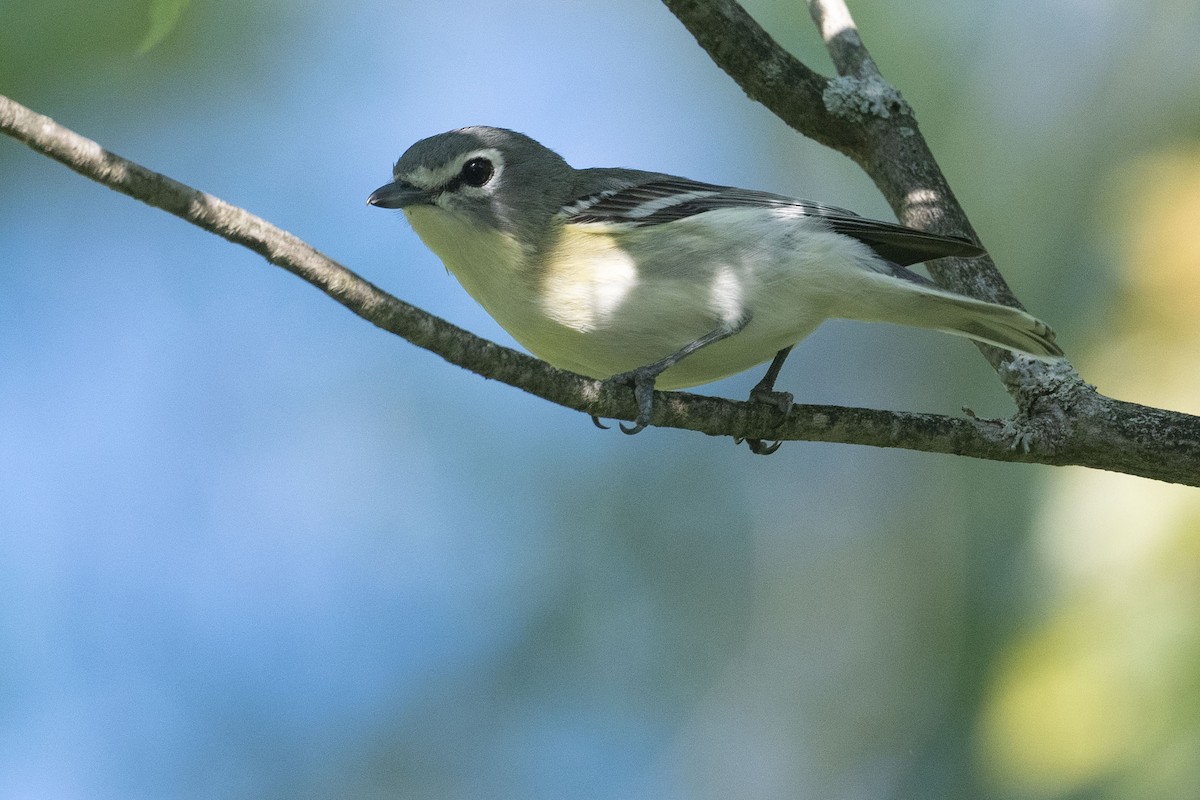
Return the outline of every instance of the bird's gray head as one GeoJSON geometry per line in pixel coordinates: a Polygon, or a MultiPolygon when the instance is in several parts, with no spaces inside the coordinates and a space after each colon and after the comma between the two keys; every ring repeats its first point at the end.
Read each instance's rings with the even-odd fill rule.
{"type": "Polygon", "coordinates": [[[548,219],[562,207],[572,188],[573,170],[560,156],[529,137],[511,130],[482,126],[473,126],[436,135],[416,142],[397,161],[393,170],[394,181],[375,191],[367,201],[372,205],[388,208],[433,207],[460,217],[466,223],[490,227],[514,235],[519,242],[537,244],[547,228],[548,219]]]}

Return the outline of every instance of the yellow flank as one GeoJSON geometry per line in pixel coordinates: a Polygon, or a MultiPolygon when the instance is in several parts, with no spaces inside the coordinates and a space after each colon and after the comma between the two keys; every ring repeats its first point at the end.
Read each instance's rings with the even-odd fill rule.
{"type": "Polygon", "coordinates": [[[540,298],[542,312],[561,325],[582,332],[592,331],[607,326],[639,282],[637,266],[630,254],[616,244],[615,238],[603,231],[601,226],[568,225],[563,228],[559,237],[546,255],[543,273],[540,280],[540,298]]]}

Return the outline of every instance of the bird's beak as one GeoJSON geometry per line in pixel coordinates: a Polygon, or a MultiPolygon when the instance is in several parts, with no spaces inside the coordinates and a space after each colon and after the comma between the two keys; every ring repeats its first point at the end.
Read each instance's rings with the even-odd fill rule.
{"type": "Polygon", "coordinates": [[[382,186],[374,191],[366,202],[370,205],[390,209],[399,209],[418,204],[427,204],[432,202],[432,198],[429,192],[402,181],[395,181],[382,186]]]}

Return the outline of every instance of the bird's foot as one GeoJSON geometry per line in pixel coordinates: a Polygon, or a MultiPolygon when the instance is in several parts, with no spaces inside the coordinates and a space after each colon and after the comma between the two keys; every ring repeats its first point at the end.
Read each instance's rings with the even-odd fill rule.
{"type": "Polygon", "coordinates": [[[662,370],[655,369],[651,366],[639,368],[612,376],[608,381],[615,384],[629,386],[633,388],[638,408],[638,414],[633,425],[627,426],[624,422],[620,422],[619,426],[622,432],[629,435],[638,433],[646,428],[650,423],[653,409],[653,393],[656,380],[662,370]]]}
{"type": "MultiPolygon", "coordinates": [[[[782,425],[787,419],[790,414],[793,404],[793,396],[790,392],[775,391],[765,387],[760,384],[751,391],[749,401],[766,404],[775,407],[781,412],[781,416],[775,427],[782,425]]],[[[761,439],[749,439],[735,438],[735,444],[745,442],[752,453],[759,455],[770,455],[776,452],[781,445],[782,441],[767,442],[761,439]]]]}
{"type": "Polygon", "coordinates": [[[766,389],[756,386],[750,393],[749,401],[773,406],[781,412],[782,417],[778,424],[782,424],[790,414],[794,401],[793,393],[766,389]]]}

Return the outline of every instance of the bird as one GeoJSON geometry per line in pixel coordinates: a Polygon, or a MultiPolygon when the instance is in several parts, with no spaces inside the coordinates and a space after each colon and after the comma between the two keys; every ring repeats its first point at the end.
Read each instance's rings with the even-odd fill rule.
{"type": "MultiPolygon", "coordinates": [[[[772,361],[751,397],[789,411],[792,395],[773,388],[790,349],[830,318],[892,323],[951,333],[1047,361],[1064,356],[1049,325],[1019,309],[973,298],[943,288],[907,267],[943,257],[980,257],[986,251],[965,237],[936,234],[864,217],[842,208],[772,193],[701,182],[664,173],[622,168],[574,168],[554,151],[522,133],[498,127],[470,126],[431,136],[412,144],[393,165],[392,180],[370,194],[368,205],[402,210],[413,230],[477,302],[524,348],[555,367],[633,388],[639,412],[625,433],[637,433],[652,423],[654,392],[709,383],[772,361]]],[[[750,449],[766,454],[778,446],[749,439],[750,449]]]]}

